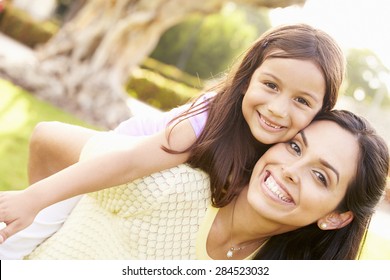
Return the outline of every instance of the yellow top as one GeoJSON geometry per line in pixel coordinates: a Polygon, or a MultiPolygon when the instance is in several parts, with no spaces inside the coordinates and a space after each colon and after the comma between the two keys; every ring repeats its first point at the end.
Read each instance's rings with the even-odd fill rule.
{"type": "MultiPolygon", "coordinates": [[[[211,260],[212,258],[208,255],[207,251],[207,247],[206,247],[208,235],[211,229],[213,223],[217,214],[218,214],[219,208],[216,208],[210,205],[207,210],[204,219],[199,228],[199,230],[196,242],[196,258],[199,260],[211,260]]],[[[261,246],[257,249],[244,260],[248,260],[253,259],[257,252],[260,250],[261,246]]]]}

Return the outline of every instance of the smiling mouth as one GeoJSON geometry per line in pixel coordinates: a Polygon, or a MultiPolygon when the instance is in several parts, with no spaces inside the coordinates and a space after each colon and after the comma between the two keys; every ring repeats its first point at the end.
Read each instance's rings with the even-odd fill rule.
{"type": "Polygon", "coordinates": [[[279,199],[284,202],[289,203],[294,203],[293,199],[292,198],[288,193],[284,191],[282,187],[278,185],[278,184],[273,177],[269,171],[264,182],[267,189],[271,192],[279,199]]]}
{"type": "Polygon", "coordinates": [[[258,114],[260,118],[261,121],[267,126],[273,129],[275,129],[279,130],[287,127],[283,126],[282,126],[274,123],[267,119],[261,114],[258,111],[258,114]]]}

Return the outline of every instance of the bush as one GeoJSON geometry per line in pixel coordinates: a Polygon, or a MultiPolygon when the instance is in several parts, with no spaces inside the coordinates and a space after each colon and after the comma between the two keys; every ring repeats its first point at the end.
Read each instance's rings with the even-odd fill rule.
{"type": "Polygon", "coordinates": [[[198,76],[203,79],[211,79],[218,77],[231,67],[231,65],[255,39],[269,27],[266,12],[256,12],[231,4],[224,7],[220,13],[208,15],[207,16],[196,14],[190,16],[185,20],[174,26],[164,33],[154,51],[152,52],[151,57],[167,64],[174,65],[186,72],[194,76],[198,76]]]}
{"type": "Polygon", "coordinates": [[[55,23],[51,22],[37,22],[26,13],[25,12],[13,7],[12,5],[8,4],[5,9],[2,13],[0,20],[0,31],[14,39],[32,48],[40,44],[47,42],[57,31],[58,27],[55,23]]]}
{"type": "Polygon", "coordinates": [[[152,58],[148,58],[142,63],[141,67],[144,69],[147,69],[157,73],[167,78],[184,84],[190,87],[201,89],[203,86],[203,81],[198,77],[193,76],[187,73],[182,71],[176,67],[158,61],[152,58]]]}
{"type": "Polygon", "coordinates": [[[160,74],[147,69],[137,69],[133,74],[126,86],[126,89],[131,96],[149,104],[164,111],[168,110],[183,104],[198,94],[201,90],[190,87],[183,83],[168,79],[160,74]]]}

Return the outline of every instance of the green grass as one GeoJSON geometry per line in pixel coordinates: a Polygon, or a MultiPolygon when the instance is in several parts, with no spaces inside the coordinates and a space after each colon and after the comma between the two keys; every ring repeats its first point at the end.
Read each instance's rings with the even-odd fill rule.
{"type": "Polygon", "coordinates": [[[84,126],[91,127],[91,126],[69,114],[45,102],[40,101],[27,92],[5,80],[0,79],[0,179],[0,190],[9,190],[24,189],[27,185],[28,142],[33,129],[38,122],[55,120],[84,126]]]}

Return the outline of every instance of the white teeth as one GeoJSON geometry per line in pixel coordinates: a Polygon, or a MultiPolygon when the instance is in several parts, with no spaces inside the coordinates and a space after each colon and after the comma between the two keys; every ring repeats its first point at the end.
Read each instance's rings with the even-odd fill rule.
{"type": "Polygon", "coordinates": [[[276,182],[272,176],[268,176],[268,177],[265,182],[265,184],[269,190],[273,193],[280,199],[283,201],[288,202],[292,202],[292,199],[286,196],[285,196],[284,192],[282,192],[280,187],[276,182]]]}
{"type": "Polygon", "coordinates": [[[278,126],[269,122],[262,117],[261,119],[265,122],[263,123],[265,123],[269,126],[276,129],[281,129],[282,127],[283,126],[278,126]]]}
{"type": "Polygon", "coordinates": [[[281,128],[281,126],[277,126],[270,123],[264,120],[267,125],[274,128],[279,129],[281,128]]]}

